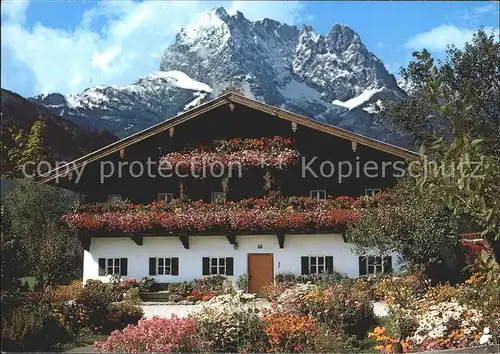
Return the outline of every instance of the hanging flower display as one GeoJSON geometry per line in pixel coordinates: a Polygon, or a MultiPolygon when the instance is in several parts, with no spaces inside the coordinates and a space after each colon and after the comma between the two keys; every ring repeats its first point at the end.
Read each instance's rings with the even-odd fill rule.
{"type": "Polygon", "coordinates": [[[312,198],[299,197],[283,198],[278,196],[258,199],[249,199],[236,202],[213,203],[193,202],[182,202],[166,204],[162,202],[155,202],[148,205],[136,205],[122,203],[121,207],[114,204],[104,203],[89,205],[83,205],[77,210],[64,216],[67,223],[76,229],[94,231],[102,230],[115,231],[126,233],[149,232],[188,233],[211,232],[215,233],[226,232],[247,232],[251,233],[280,231],[297,232],[337,231],[343,226],[352,222],[357,218],[357,212],[351,207],[355,199],[340,199],[320,200],[312,198]]]}
{"type": "Polygon", "coordinates": [[[251,167],[270,167],[278,169],[283,169],[298,162],[300,155],[297,151],[292,148],[294,142],[293,139],[276,136],[272,138],[242,139],[236,138],[228,140],[217,141],[210,145],[203,145],[196,149],[185,152],[175,152],[169,153],[160,159],[160,165],[167,168],[176,169],[182,172],[192,171],[199,172],[210,167],[214,170],[219,170],[227,168],[229,170],[250,168],[251,167]]]}

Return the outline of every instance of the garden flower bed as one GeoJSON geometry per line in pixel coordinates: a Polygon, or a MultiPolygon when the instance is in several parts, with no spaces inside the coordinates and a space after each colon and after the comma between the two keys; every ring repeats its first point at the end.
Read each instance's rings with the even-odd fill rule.
{"type": "Polygon", "coordinates": [[[136,205],[128,203],[101,203],[79,206],[76,211],[68,214],[63,217],[70,226],[80,230],[95,231],[99,230],[116,231],[127,233],[147,232],[184,233],[219,233],[228,232],[246,233],[271,232],[316,232],[320,231],[335,232],[356,219],[357,211],[353,209],[357,201],[352,198],[346,197],[324,200],[302,197],[281,198],[277,197],[268,197],[260,199],[249,199],[236,202],[229,201],[222,203],[184,202],[176,202],[167,204],[163,202],[155,202],[148,205],[136,205]]]}

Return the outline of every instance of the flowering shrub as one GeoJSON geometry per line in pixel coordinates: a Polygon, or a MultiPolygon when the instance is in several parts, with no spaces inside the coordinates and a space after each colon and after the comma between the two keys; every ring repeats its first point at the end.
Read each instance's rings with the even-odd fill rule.
{"type": "Polygon", "coordinates": [[[243,168],[268,166],[281,169],[297,162],[300,156],[298,152],[291,148],[293,140],[284,138],[277,136],[273,138],[247,139],[242,140],[237,138],[229,140],[217,142],[214,146],[203,146],[197,149],[184,153],[174,152],[170,153],[160,159],[160,165],[172,168],[176,168],[182,171],[200,171],[209,166],[213,166],[213,168],[225,166],[233,169],[241,167],[243,168]]]}
{"type": "Polygon", "coordinates": [[[192,292],[194,288],[195,284],[191,280],[190,282],[184,281],[186,282],[169,283],[168,286],[168,292],[178,294],[185,297],[185,296],[189,296],[192,292]]]}
{"type": "Polygon", "coordinates": [[[82,281],[74,281],[68,285],[62,285],[56,286],[52,292],[50,293],[50,297],[53,302],[67,301],[76,299],[83,290],[83,285],[82,281]]]}
{"type": "Polygon", "coordinates": [[[322,323],[335,330],[340,329],[344,330],[347,334],[362,336],[375,322],[375,318],[372,307],[367,298],[357,298],[357,295],[353,293],[348,285],[340,283],[333,284],[325,288],[310,284],[301,284],[299,283],[287,289],[280,295],[277,298],[276,304],[272,304],[272,308],[276,309],[279,312],[310,316],[315,319],[318,323],[322,323]]]}
{"type": "Polygon", "coordinates": [[[268,338],[269,344],[268,352],[301,352],[310,350],[314,343],[314,338],[316,334],[316,322],[312,316],[299,315],[295,314],[271,313],[264,315],[262,319],[265,334],[268,338]]]}
{"type": "Polygon", "coordinates": [[[357,215],[357,211],[349,208],[353,201],[342,199],[319,200],[314,198],[298,197],[285,198],[275,197],[269,197],[260,199],[250,199],[237,202],[227,201],[224,203],[182,202],[167,204],[163,202],[155,202],[148,205],[135,205],[131,204],[116,211],[116,205],[110,206],[110,212],[104,207],[110,203],[102,203],[97,206],[80,206],[76,212],[67,214],[63,217],[69,225],[77,229],[119,231],[127,233],[138,232],[166,231],[171,233],[182,232],[219,232],[223,231],[252,232],[273,232],[277,230],[288,231],[333,231],[346,224],[353,222],[357,215]]]}
{"type": "Polygon", "coordinates": [[[192,319],[180,319],[175,317],[169,318],[155,318],[148,320],[140,320],[137,325],[128,326],[121,331],[114,331],[107,340],[101,342],[97,341],[94,345],[96,350],[100,352],[154,352],[158,353],[165,352],[194,352],[199,345],[197,334],[198,327],[196,321],[192,319]]]}
{"type": "Polygon", "coordinates": [[[198,322],[198,333],[205,344],[204,351],[215,352],[240,352],[244,351],[263,352],[265,341],[265,337],[261,327],[257,309],[252,305],[245,305],[245,297],[242,298],[242,293],[235,296],[227,295],[215,297],[206,304],[202,306],[190,316],[198,322]]]}
{"type": "Polygon", "coordinates": [[[144,313],[140,307],[126,302],[116,303],[110,305],[106,314],[106,319],[105,324],[101,332],[104,333],[110,333],[114,330],[118,329],[122,329],[132,324],[137,324],[139,320],[141,320],[144,315],[144,313]]]}
{"type": "Polygon", "coordinates": [[[418,295],[422,294],[425,289],[425,285],[421,273],[413,273],[396,276],[392,275],[384,276],[377,280],[375,291],[375,296],[379,299],[384,299],[390,302],[404,305],[405,304],[409,304],[417,299],[418,295]]]}
{"type": "Polygon", "coordinates": [[[120,282],[120,286],[124,292],[132,288],[138,288],[139,286],[135,278],[127,278],[129,279],[121,280],[120,282]]]}
{"type": "Polygon", "coordinates": [[[417,328],[414,335],[409,340],[417,345],[423,350],[444,349],[470,346],[477,341],[476,336],[481,332],[484,325],[483,319],[480,312],[468,306],[459,304],[458,302],[442,302],[431,305],[426,311],[417,315],[416,319],[417,323],[417,328]]]}
{"type": "Polygon", "coordinates": [[[384,354],[395,353],[395,347],[396,343],[400,343],[404,353],[408,352],[410,349],[409,343],[405,341],[400,341],[396,338],[388,336],[384,327],[378,326],[372,331],[368,333],[368,338],[374,338],[379,344],[375,345],[375,349],[380,351],[384,354]]]}

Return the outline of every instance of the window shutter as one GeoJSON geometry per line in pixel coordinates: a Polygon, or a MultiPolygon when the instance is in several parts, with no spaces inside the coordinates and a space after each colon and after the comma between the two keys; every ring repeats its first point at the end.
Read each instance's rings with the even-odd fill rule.
{"type": "Polygon", "coordinates": [[[179,258],[172,258],[171,261],[171,275],[176,276],[179,274],[179,258]]]}
{"type": "Polygon", "coordinates": [[[150,258],[149,259],[149,275],[156,275],[157,269],[156,270],[157,259],[152,257],[150,258]]]}
{"type": "Polygon", "coordinates": [[[128,259],[126,258],[121,258],[121,264],[120,268],[121,272],[120,275],[125,276],[127,276],[128,270],[128,259]]]}
{"type": "Polygon", "coordinates": [[[384,273],[392,273],[392,256],[386,256],[388,257],[384,257],[384,273]]]}
{"type": "Polygon", "coordinates": [[[367,258],[364,256],[360,256],[359,259],[359,275],[361,276],[366,275],[367,269],[367,258]]]}
{"type": "Polygon", "coordinates": [[[104,258],[99,258],[98,261],[98,275],[101,276],[105,276],[106,274],[106,259],[104,258]]]}
{"type": "Polygon", "coordinates": [[[210,258],[208,257],[203,257],[202,264],[202,275],[210,275],[210,258]]]}
{"type": "Polygon", "coordinates": [[[230,276],[234,275],[234,265],[233,259],[232,257],[228,257],[227,259],[226,257],[226,274],[224,275],[230,276]]]}
{"type": "Polygon", "coordinates": [[[306,275],[309,274],[309,257],[305,256],[302,256],[301,259],[301,273],[302,275],[306,275]]]}
{"type": "Polygon", "coordinates": [[[328,273],[332,274],[333,272],[333,256],[327,256],[326,259],[326,269],[328,273]]]}

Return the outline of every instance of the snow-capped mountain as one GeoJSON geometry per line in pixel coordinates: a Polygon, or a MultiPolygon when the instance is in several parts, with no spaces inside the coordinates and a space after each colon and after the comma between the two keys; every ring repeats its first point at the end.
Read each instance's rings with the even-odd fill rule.
{"type": "Polygon", "coordinates": [[[299,28],[268,19],[253,22],[248,20],[239,12],[231,16],[222,8],[217,8],[201,15],[178,33],[173,44],[168,47],[162,56],[158,71],[141,78],[131,85],[118,86],[114,85],[89,88],[80,94],[72,95],[51,94],[34,97],[32,100],[45,105],[62,116],[86,127],[105,128],[122,137],[143,129],[215,97],[232,82],[246,96],[331,124],[380,139],[395,141],[395,136],[384,127],[373,123],[372,114],[383,99],[399,99],[405,97],[405,93],[399,88],[393,75],[389,74],[380,60],[366,48],[354,30],[347,26],[335,24],[327,35],[319,35],[310,25],[299,28]]]}

